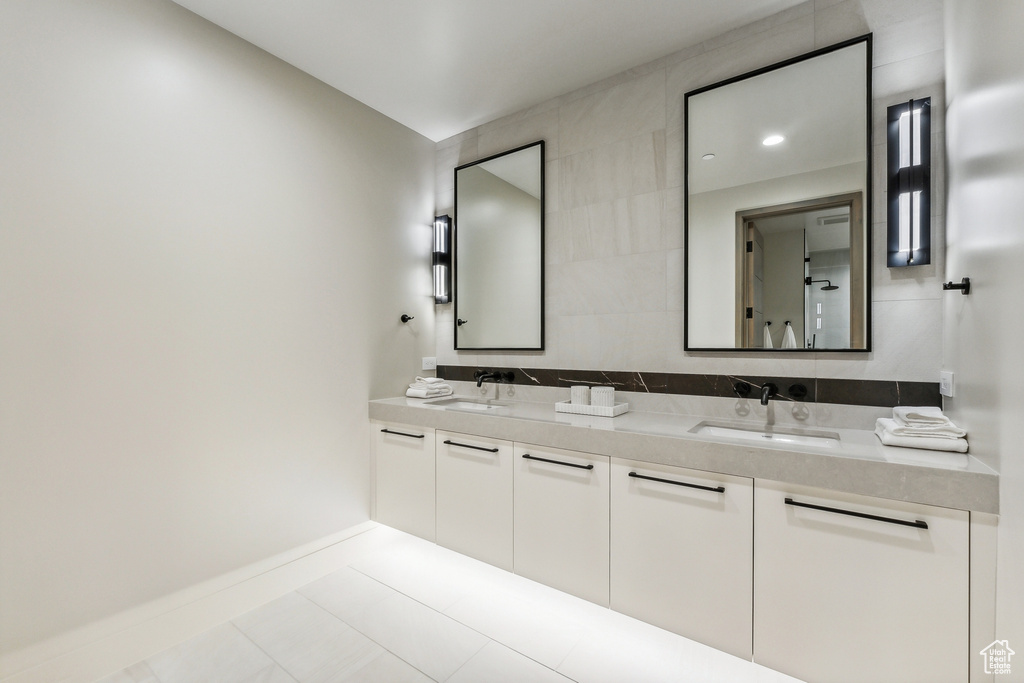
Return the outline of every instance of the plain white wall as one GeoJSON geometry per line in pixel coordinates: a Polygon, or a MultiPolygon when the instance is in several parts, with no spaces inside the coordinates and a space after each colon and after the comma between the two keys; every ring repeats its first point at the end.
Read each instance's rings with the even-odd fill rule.
{"type": "Polygon", "coordinates": [[[5,0],[0,5],[0,529],[0,652],[6,652],[342,530],[369,518],[368,398],[400,393],[433,347],[429,259],[433,201],[433,143],[168,1],[156,0],[5,0]],[[403,312],[417,317],[409,326],[397,321],[403,312]]]}
{"type": "Polygon", "coordinates": [[[1024,195],[1024,126],[1020,123],[1024,104],[1024,46],[1018,34],[1024,23],[1024,4],[1016,0],[949,0],[947,8],[947,131],[949,186],[947,279],[959,282],[962,277],[971,276],[972,290],[969,297],[950,292],[945,301],[945,367],[955,371],[956,397],[944,400],[947,411],[968,430],[972,454],[1000,471],[1000,512],[998,542],[996,638],[1005,639],[1018,654],[1011,660],[1014,680],[1024,680],[1024,460],[1021,419],[1024,414],[1024,366],[1020,344],[1024,331],[1021,297],[1024,288],[1024,229],[1021,222],[1021,199],[1024,195]]]}

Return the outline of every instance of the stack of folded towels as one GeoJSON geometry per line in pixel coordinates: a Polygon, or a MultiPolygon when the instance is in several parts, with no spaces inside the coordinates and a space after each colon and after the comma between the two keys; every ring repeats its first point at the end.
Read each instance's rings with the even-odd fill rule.
{"type": "Polygon", "coordinates": [[[965,453],[969,450],[966,438],[966,431],[958,427],[936,407],[894,407],[893,418],[879,418],[876,423],[875,433],[884,445],[965,453]]]}
{"type": "Polygon", "coordinates": [[[452,387],[441,378],[432,378],[416,377],[415,381],[409,385],[406,396],[416,398],[432,398],[450,395],[453,391],[452,387]]]}

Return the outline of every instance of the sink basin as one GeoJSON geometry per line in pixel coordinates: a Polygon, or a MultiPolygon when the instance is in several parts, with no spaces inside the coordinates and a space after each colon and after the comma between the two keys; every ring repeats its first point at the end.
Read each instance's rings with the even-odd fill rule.
{"type": "Polygon", "coordinates": [[[783,445],[790,445],[811,446],[829,448],[836,448],[840,446],[840,440],[839,435],[833,432],[782,427],[744,426],[703,421],[690,430],[691,433],[707,436],[746,440],[761,443],[771,443],[783,445]]]}
{"type": "Polygon", "coordinates": [[[507,406],[509,404],[485,399],[480,399],[461,397],[448,397],[450,398],[437,399],[425,402],[426,404],[440,407],[446,409],[462,410],[478,412],[484,412],[499,409],[507,406]]]}

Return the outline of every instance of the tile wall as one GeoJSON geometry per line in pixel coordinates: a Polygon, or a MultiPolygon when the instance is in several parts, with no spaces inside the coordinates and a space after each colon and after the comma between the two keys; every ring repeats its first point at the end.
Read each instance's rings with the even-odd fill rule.
{"type": "Polygon", "coordinates": [[[453,306],[437,306],[437,355],[440,366],[511,367],[697,374],[742,374],[936,383],[942,356],[942,289],[944,250],[944,108],[933,106],[933,256],[931,265],[889,271],[885,266],[885,107],[912,97],[932,96],[934,103],[943,101],[944,76],[943,1],[921,0],[894,3],[883,0],[810,0],[794,8],[437,143],[437,213],[453,212],[455,166],[540,139],[546,140],[546,350],[539,352],[470,352],[453,350],[453,306]],[[687,91],[868,32],[873,32],[874,139],[872,292],[873,350],[865,353],[752,355],[683,352],[683,101],[687,91]]]}

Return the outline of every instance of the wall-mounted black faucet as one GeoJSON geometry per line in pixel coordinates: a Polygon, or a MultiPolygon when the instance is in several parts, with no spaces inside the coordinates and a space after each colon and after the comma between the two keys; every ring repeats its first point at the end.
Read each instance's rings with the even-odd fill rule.
{"type": "Polygon", "coordinates": [[[514,381],[514,373],[510,371],[508,372],[478,370],[474,372],[474,377],[477,382],[477,386],[481,388],[483,381],[493,381],[497,383],[504,382],[510,383],[514,381]]]}
{"type": "Polygon", "coordinates": [[[761,387],[761,397],[760,401],[762,406],[767,406],[770,399],[778,394],[778,387],[773,383],[768,382],[761,387]]]}

